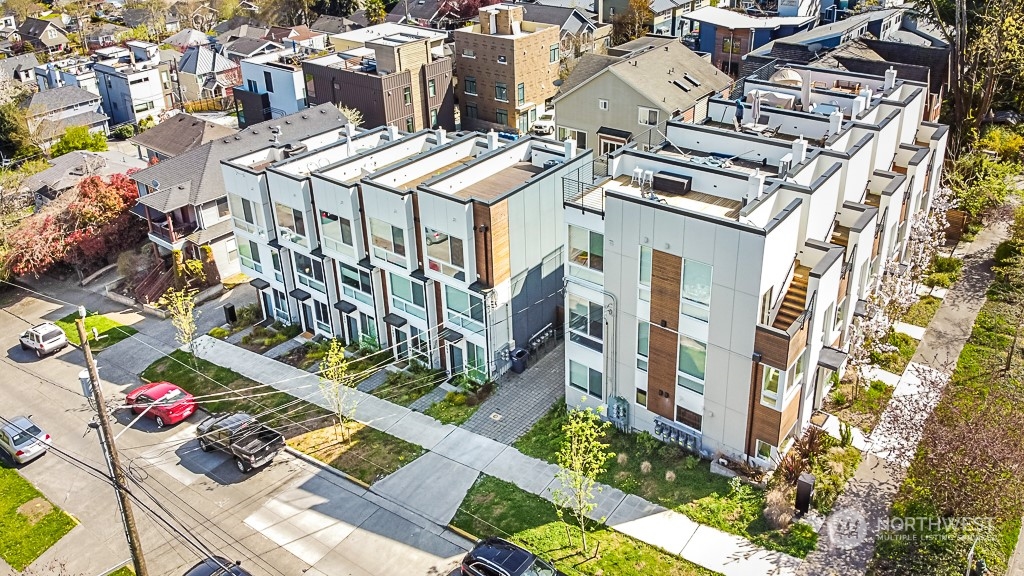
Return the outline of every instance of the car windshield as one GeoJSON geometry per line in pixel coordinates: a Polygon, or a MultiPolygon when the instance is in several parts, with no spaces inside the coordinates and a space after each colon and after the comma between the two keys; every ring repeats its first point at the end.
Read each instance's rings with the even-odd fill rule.
{"type": "Polygon", "coordinates": [[[33,424],[25,430],[20,430],[13,436],[12,441],[15,446],[19,446],[35,440],[35,438],[42,436],[42,430],[33,424]]]}
{"type": "Polygon", "coordinates": [[[173,403],[184,397],[184,392],[179,388],[174,388],[170,390],[157,400],[158,402],[163,403],[173,403]]]}
{"type": "Polygon", "coordinates": [[[537,558],[532,565],[521,575],[524,576],[555,576],[555,570],[545,562],[537,558]]]}
{"type": "Polygon", "coordinates": [[[42,333],[40,337],[42,342],[48,342],[57,339],[63,335],[63,331],[59,329],[51,329],[42,333]]]}

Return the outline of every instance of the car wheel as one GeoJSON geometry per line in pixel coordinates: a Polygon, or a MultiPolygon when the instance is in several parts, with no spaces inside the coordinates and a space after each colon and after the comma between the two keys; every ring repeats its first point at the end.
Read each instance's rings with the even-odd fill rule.
{"type": "Polygon", "coordinates": [[[27,350],[28,348],[29,347],[25,345],[24,342],[20,342],[20,346],[22,350],[27,350]]]}
{"type": "Polygon", "coordinates": [[[35,352],[37,357],[39,358],[43,358],[44,354],[42,350],[38,349],[36,349],[35,352]]]}
{"type": "Polygon", "coordinates": [[[155,423],[157,428],[163,428],[165,425],[165,423],[161,416],[157,416],[155,419],[155,423]]]}
{"type": "Polygon", "coordinates": [[[252,471],[252,468],[250,464],[241,458],[236,457],[235,460],[236,466],[240,472],[244,473],[248,473],[252,471]]]}
{"type": "Polygon", "coordinates": [[[199,441],[199,445],[202,451],[207,452],[213,451],[213,447],[210,445],[205,441],[201,439],[199,441]]]}

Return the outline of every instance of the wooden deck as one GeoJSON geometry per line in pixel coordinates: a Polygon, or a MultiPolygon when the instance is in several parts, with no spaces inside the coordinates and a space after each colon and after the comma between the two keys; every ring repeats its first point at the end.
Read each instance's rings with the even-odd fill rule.
{"type": "Polygon", "coordinates": [[[542,172],[544,168],[535,166],[530,162],[524,162],[517,163],[464,188],[452,195],[459,198],[468,199],[472,198],[487,202],[494,200],[500,197],[524,183],[538,173],[542,172]]]}
{"type": "MultiPolygon", "coordinates": [[[[738,216],[742,205],[740,201],[696,191],[691,191],[683,195],[676,194],[653,189],[654,193],[667,204],[673,206],[697,212],[735,220],[738,216]]],[[[631,175],[622,175],[612,180],[617,184],[616,189],[635,192],[639,197],[641,189],[635,185],[631,185],[631,175]]]]}

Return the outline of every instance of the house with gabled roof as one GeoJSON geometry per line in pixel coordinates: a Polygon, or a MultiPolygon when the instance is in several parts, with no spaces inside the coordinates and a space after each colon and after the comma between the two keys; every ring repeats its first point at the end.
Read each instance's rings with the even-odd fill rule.
{"type": "Polygon", "coordinates": [[[300,26],[284,27],[275,26],[271,28],[264,38],[289,48],[297,48],[301,47],[316,50],[325,50],[328,44],[327,34],[310,30],[309,26],[301,25],[300,26]]]}
{"type": "Polygon", "coordinates": [[[151,162],[165,160],[185,153],[214,140],[221,139],[235,134],[237,130],[196,117],[186,113],[181,113],[165,120],[128,140],[139,149],[139,157],[151,162]]]}
{"type": "Polygon", "coordinates": [[[34,143],[45,149],[58,140],[69,128],[84,126],[92,133],[101,132],[105,134],[108,129],[108,117],[102,112],[100,96],[75,86],[64,86],[37,92],[23,102],[22,107],[26,112],[28,129],[34,143]]]}
{"type": "Polygon", "coordinates": [[[222,46],[221,52],[233,61],[240,62],[248,58],[281,50],[284,48],[281,44],[262,38],[250,38],[244,37],[233,40],[222,46]]]}
{"type": "Polygon", "coordinates": [[[65,50],[69,43],[67,32],[57,21],[30,17],[21,24],[18,30],[21,40],[31,43],[34,48],[49,53],[59,52],[65,50]]]}
{"type": "Polygon", "coordinates": [[[239,63],[205,46],[194,46],[187,49],[178,62],[177,69],[179,85],[184,101],[212,98],[223,98],[231,96],[233,87],[241,84],[242,79],[239,63]]]}

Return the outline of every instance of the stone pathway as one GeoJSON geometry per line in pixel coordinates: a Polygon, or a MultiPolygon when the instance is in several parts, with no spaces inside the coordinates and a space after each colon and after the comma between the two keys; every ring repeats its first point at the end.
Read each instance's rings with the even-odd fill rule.
{"type": "MultiPolygon", "coordinates": [[[[372,492],[441,522],[448,522],[479,473],[491,475],[550,500],[552,491],[558,486],[556,478],[558,467],[524,455],[515,448],[464,428],[443,424],[420,413],[361,392],[355,392],[361,397],[352,416],[364,424],[425,448],[429,453],[372,486],[372,492]]],[[[794,576],[801,561],[785,554],[767,551],[742,538],[705,526],[698,525],[684,516],[607,486],[602,486],[600,506],[591,514],[595,519],[608,518],[608,526],[727,576],[747,576],[764,574],[794,576]]],[[[198,352],[200,357],[235,371],[242,375],[322,406],[327,406],[317,386],[317,376],[204,335],[198,352]]]]}
{"type": "Polygon", "coordinates": [[[461,427],[505,444],[511,444],[536,424],[564,394],[565,384],[564,343],[560,343],[533,363],[521,374],[508,373],[500,378],[495,393],[481,404],[479,409],[461,427]],[[493,418],[496,413],[500,418],[493,418]]]}
{"type": "Polygon", "coordinates": [[[361,382],[356,387],[358,391],[369,393],[375,390],[384,384],[389,372],[382,369],[375,372],[370,376],[361,382]]]}
{"type": "Polygon", "coordinates": [[[937,372],[948,377],[971,333],[975,319],[985,302],[985,293],[993,278],[991,262],[995,247],[1008,236],[1007,216],[981,231],[966,250],[962,278],[943,297],[943,302],[930,323],[907,369],[894,390],[893,398],[868,440],[869,448],[855,474],[838,500],[820,535],[817,548],[802,563],[800,574],[808,576],[863,575],[873,555],[880,525],[887,516],[898,489],[907,474],[902,449],[894,456],[890,449],[897,445],[917,445],[924,421],[939,398],[938,394],[925,396],[921,393],[919,373],[923,370],[937,372]],[[915,406],[914,420],[919,426],[906,425],[907,409],[894,409],[901,403],[915,406]],[[897,425],[896,419],[904,419],[897,425]]]}
{"type": "Polygon", "coordinates": [[[442,386],[439,386],[425,395],[413,402],[409,407],[412,410],[419,412],[424,412],[434,404],[443,400],[449,392],[449,389],[442,386]]]}

